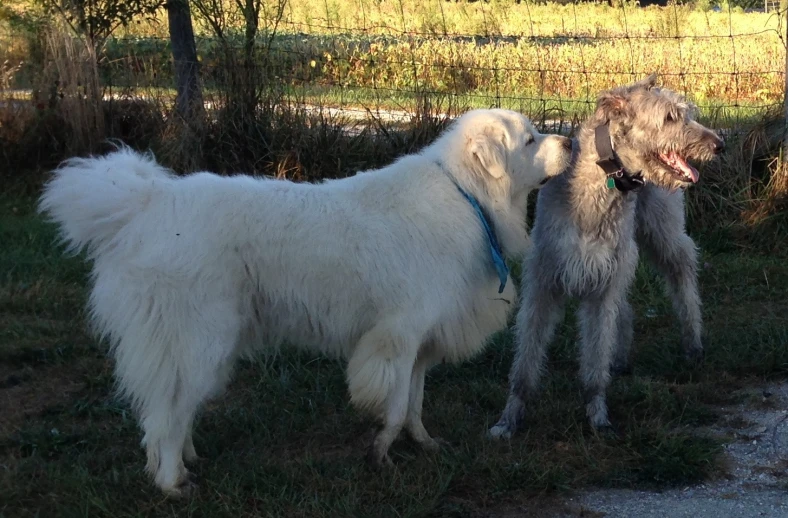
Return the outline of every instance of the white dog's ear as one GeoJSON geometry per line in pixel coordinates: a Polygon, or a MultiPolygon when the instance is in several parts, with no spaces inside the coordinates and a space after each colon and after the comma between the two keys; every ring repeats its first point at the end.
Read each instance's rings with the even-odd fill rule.
{"type": "Polygon", "coordinates": [[[506,173],[506,160],[505,133],[501,128],[487,127],[472,136],[468,144],[467,150],[470,156],[471,160],[493,177],[497,179],[502,178],[506,173]]]}

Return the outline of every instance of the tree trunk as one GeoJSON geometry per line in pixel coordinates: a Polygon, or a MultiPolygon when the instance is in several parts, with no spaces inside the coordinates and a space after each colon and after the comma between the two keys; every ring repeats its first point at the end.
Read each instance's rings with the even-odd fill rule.
{"type": "Polygon", "coordinates": [[[262,2],[258,0],[245,0],[245,7],[243,11],[245,22],[244,55],[244,79],[245,85],[244,92],[246,96],[245,105],[246,113],[253,114],[258,102],[259,82],[257,78],[257,68],[259,64],[255,62],[255,40],[258,28],[259,9],[262,2]]]}
{"type": "Polygon", "coordinates": [[[169,29],[173,56],[177,88],[176,111],[183,119],[189,123],[196,122],[201,116],[204,109],[199,81],[199,72],[194,34],[189,4],[189,0],[169,0],[166,5],[168,14],[169,29]]]}

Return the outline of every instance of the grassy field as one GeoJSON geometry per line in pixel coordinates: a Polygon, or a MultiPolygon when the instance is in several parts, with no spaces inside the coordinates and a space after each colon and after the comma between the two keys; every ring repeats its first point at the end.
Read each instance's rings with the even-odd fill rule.
{"type": "MultiPolygon", "coordinates": [[[[750,113],[783,101],[785,54],[779,15],[735,10],[716,12],[685,6],[640,9],[630,6],[614,8],[603,5],[514,4],[502,1],[466,3],[409,0],[380,2],[369,0],[310,2],[306,0],[289,0],[280,21],[275,22],[273,0],[265,0],[262,9],[257,61],[264,81],[287,88],[311,103],[349,104],[363,107],[412,109],[419,95],[450,96],[460,107],[497,106],[518,108],[535,117],[571,117],[585,112],[599,90],[658,72],[664,85],[686,94],[708,114],[724,111],[723,120],[747,119],[750,113]],[[276,35],[268,49],[268,37],[275,27],[276,35]]],[[[152,21],[141,21],[118,31],[104,50],[101,67],[103,82],[117,90],[172,86],[173,76],[165,15],[159,15],[152,21]]],[[[196,9],[194,13],[204,82],[208,88],[221,88],[235,64],[228,62],[225,45],[240,49],[241,16],[229,2],[222,13],[224,41],[219,39],[196,9]]],[[[31,57],[30,39],[11,31],[0,60],[26,63],[8,84],[18,87],[34,87],[42,66],[31,57]]]]}
{"type": "Polygon", "coordinates": [[[471,516],[493,511],[513,502],[539,505],[543,498],[586,485],[617,487],[665,487],[698,481],[721,474],[720,444],[696,434],[697,427],[716,422],[715,405],[730,401],[733,389],[766,378],[784,378],[788,372],[788,270],[785,251],[765,255],[734,245],[731,240],[697,236],[703,248],[701,282],[706,330],[707,364],[690,371],[680,359],[677,326],[658,279],[645,264],[640,266],[631,296],[637,312],[634,375],[614,380],[610,393],[610,412],[620,434],[616,437],[593,434],[585,422],[575,356],[576,330],[571,312],[552,348],[542,399],[531,402],[529,427],[511,442],[490,443],[482,436],[504,405],[511,344],[511,334],[502,332],[484,354],[459,366],[439,366],[427,378],[424,425],[451,445],[441,453],[425,457],[407,440],[398,441],[391,450],[397,469],[379,475],[366,468],[361,455],[373,436],[371,423],[348,405],[341,363],[285,351],[281,356],[242,364],[227,394],[204,410],[196,429],[195,446],[205,460],[194,468],[201,489],[191,501],[169,501],[162,498],[146,479],[138,429],[126,406],[112,396],[112,367],[103,347],[86,333],[84,309],[87,266],[80,257],[64,258],[54,243],[54,228],[36,216],[29,194],[0,196],[0,471],[0,516],[113,516],[471,516]]]}

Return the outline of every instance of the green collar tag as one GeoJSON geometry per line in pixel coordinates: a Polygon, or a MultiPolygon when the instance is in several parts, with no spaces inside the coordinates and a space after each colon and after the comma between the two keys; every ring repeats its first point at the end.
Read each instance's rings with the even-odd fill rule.
{"type": "Polygon", "coordinates": [[[606,182],[606,187],[609,189],[614,189],[615,187],[615,181],[613,177],[612,176],[608,176],[606,182]]]}

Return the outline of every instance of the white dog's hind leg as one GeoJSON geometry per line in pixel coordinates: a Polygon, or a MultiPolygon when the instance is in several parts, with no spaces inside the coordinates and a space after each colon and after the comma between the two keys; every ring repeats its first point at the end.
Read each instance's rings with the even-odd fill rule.
{"type": "MultiPolygon", "coordinates": [[[[143,410],[144,417],[142,424],[145,436],[143,441],[146,447],[148,458],[148,471],[153,474],[156,485],[170,496],[184,496],[194,489],[188,478],[189,473],[183,461],[195,461],[199,459],[194,448],[191,429],[197,410],[211,394],[216,392],[218,386],[226,381],[226,377],[221,375],[221,366],[208,361],[202,362],[195,358],[190,363],[187,358],[182,358],[184,364],[177,368],[177,383],[170,397],[153,398],[153,403],[143,410]]],[[[215,346],[231,353],[233,344],[225,346],[218,341],[215,346]]],[[[196,347],[193,351],[207,351],[201,347],[196,347]]],[[[229,358],[220,362],[232,361],[233,357],[230,353],[229,358]]]]}
{"type": "MultiPolygon", "coordinates": [[[[235,360],[245,352],[240,347],[236,347],[228,360],[218,369],[215,383],[213,389],[208,394],[207,399],[212,399],[219,395],[224,391],[225,387],[229,380],[234,366],[235,360]]],[[[194,446],[192,432],[194,425],[193,420],[189,426],[183,449],[183,458],[185,462],[195,463],[204,459],[198,455],[194,446]]]]}
{"type": "Polygon", "coordinates": [[[143,442],[146,448],[148,460],[147,469],[153,476],[156,484],[162,491],[171,496],[183,496],[189,493],[192,488],[188,480],[188,471],[185,467],[182,455],[187,435],[196,406],[176,402],[174,397],[159,399],[152,407],[143,411],[148,415],[143,419],[142,427],[145,432],[143,442]]]}
{"type": "Polygon", "coordinates": [[[135,361],[141,361],[140,355],[156,353],[159,357],[149,367],[150,371],[145,377],[149,382],[145,385],[137,384],[135,393],[139,406],[142,428],[144,432],[143,442],[148,456],[147,470],[153,475],[155,483],[162,491],[171,496],[185,496],[193,487],[183,460],[194,460],[196,456],[191,438],[191,429],[197,409],[227,381],[230,364],[235,361],[239,319],[226,310],[226,305],[218,304],[211,308],[204,308],[200,314],[211,315],[210,322],[195,316],[181,314],[179,320],[175,317],[177,310],[167,321],[167,329],[156,327],[156,332],[150,333],[150,341],[144,348],[132,347],[125,343],[118,344],[119,357],[131,362],[119,361],[120,376],[135,361]],[[163,344],[164,337],[170,339],[163,344]]]}

